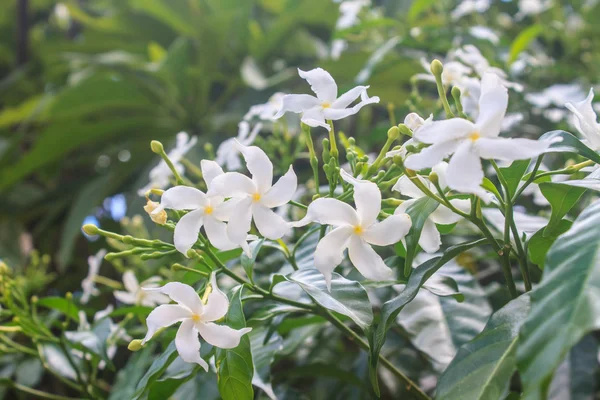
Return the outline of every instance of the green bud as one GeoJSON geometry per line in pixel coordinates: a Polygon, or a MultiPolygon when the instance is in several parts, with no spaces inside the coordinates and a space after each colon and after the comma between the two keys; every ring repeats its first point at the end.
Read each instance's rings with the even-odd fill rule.
{"type": "Polygon", "coordinates": [[[439,178],[437,173],[432,171],[429,175],[429,179],[434,185],[438,185],[439,181],[439,178]]]}
{"type": "Polygon", "coordinates": [[[128,345],[128,350],[133,351],[131,352],[136,352],[142,349],[143,347],[142,340],[140,339],[133,339],[128,345]]]}
{"type": "Polygon", "coordinates": [[[413,135],[413,133],[411,129],[409,128],[404,124],[399,124],[398,127],[400,133],[406,136],[412,137],[413,135]]]}
{"type": "Polygon", "coordinates": [[[431,62],[430,69],[434,76],[441,76],[441,75],[443,71],[443,64],[437,59],[435,59],[431,62]]]}
{"type": "Polygon", "coordinates": [[[381,170],[377,173],[377,174],[375,178],[378,179],[384,178],[382,177],[385,175],[385,171],[381,170]]]}
{"type": "Polygon", "coordinates": [[[330,150],[330,143],[328,139],[326,138],[324,138],[322,142],[323,149],[322,156],[323,161],[326,165],[328,163],[331,157],[330,150]]]}
{"type": "Polygon", "coordinates": [[[403,167],[403,160],[401,156],[399,155],[397,155],[393,157],[393,160],[394,164],[400,167],[403,167]]]}
{"type": "Polygon", "coordinates": [[[403,203],[403,201],[399,199],[393,198],[386,198],[388,199],[383,199],[382,202],[383,205],[389,207],[397,207],[403,203]]]}
{"type": "Polygon", "coordinates": [[[157,154],[161,154],[164,153],[164,148],[163,144],[159,141],[155,140],[152,140],[150,146],[152,151],[157,154]]]}
{"type": "Polygon", "coordinates": [[[85,224],[82,228],[85,233],[90,236],[97,235],[99,231],[98,227],[92,224],[85,224]]]}
{"type": "Polygon", "coordinates": [[[39,300],[38,296],[34,296],[36,295],[32,296],[30,300],[32,304],[37,304],[39,300]]]}
{"type": "Polygon", "coordinates": [[[349,137],[348,140],[348,142],[350,146],[354,146],[356,143],[356,141],[354,137],[349,137]]]}
{"type": "Polygon", "coordinates": [[[399,137],[400,133],[400,131],[398,127],[394,126],[390,128],[387,133],[387,136],[389,140],[395,140],[399,137]]]}
{"type": "Polygon", "coordinates": [[[451,91],[451,94],[455,101],[458,102],[460,101],[461,94],[461,90],[458,87],[454,86],[451,91]]]}
{"type": "Polygon", "coordinates": [[[65,295],[65,298],[70,301],[70,299],[71,301],[73,296],[71,292],[67,292],[65,295]]]}
{"type": "Polygon", "coordinates": [[[407,153],[416,153],[418,152],[418,148],[416,146],[412,145],[407,145],[405,146],[407,153]]]}
{"type": "Polygon", "coordinates": [[[321,197],[320,194],[314,194],[312,198],[312,201],[314,201],[321,197]]]}

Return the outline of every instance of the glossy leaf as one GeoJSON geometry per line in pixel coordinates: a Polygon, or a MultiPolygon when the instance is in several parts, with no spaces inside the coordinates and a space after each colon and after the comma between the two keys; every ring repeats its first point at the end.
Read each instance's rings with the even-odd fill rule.
{"type": "Polygon", "coordinates": [[[74,304],[74,302],[61,297],[46,297],[40,299],[37,304],[40,306],[56,310],[67,316],[75,321],[79,321],[78,313],[79,309],[77,305],[74,304]]]}
{"type": "Polygon", "coordinates": [[[115,382],[111,389],[109,400],[118,400],[132,397],[135,392],[137,384],[143,376],[144,372],[151,364],[155,347],[153,344],[149,344],[139,351],[132,354],[127,363],[117,374],[115,382]]]}
{"type": "Polygon", "coordinates": [[[583,338],[576,346],[572,348],[565,360],[559,365],[549,389],[548,400],[576,400],[593,399],[598,386],[597,374],[598,370],[598,361],[597,356],[599,348],[597,339],[591,334],[583,338]]]}
{"type": "Polygon", "coordinates": [[[560,130],[554,130],[546,133],[539,138],[539,140],[551,140],[559,137],[563,140],[553,143],[550,147],[549,152],[571,152],[582,156],[600,165],[600,155],[581,142],[577,137],[568,132],[560,130]]]}
{"type": "Polygon", "coordinates": [[[136,390],[130,399],[135,400],[145,397],[144,396],[151,387],[166,370],[169,366],[178,356],[178,354],[175,345],[175,341],[172,341],[159,357],[156,358],[147,371],[137,384],[136,390]]]}
{"type": "Polygon", "coordinates": [[[561,220],[571,209],[578,201],[585,191],[585,189],[551,182],[546,182],[539,185],[541,192],[551,205],[552,213],[548,224],[544,231],[544,235],[549,236],[553,231],[557,230],[561,220]]]}
{"type": "Polygon", "coordinates": [[[268,330],[264,327],[258,327],[253,329],[249,334],[252,352],[252,357],[254,365],[254,375],[252,379],[252,384],[261,389],[271,400],[277,400],[271,384],[271,366],[277,353],[282,349],[283,341],[281,337],[276,333],[267,338],[268,330]],[[265,343],[265,338],[268,341],[265,343]]]}
{"type": "Polygon", "coordinates": [[[544,27],[540,24],[535,24],[520,32],[518,36],[512,42],[507,63],[510,64],[514,62],[518,58],[519,54],[527,49],[532,41],[533,41],[540,35],[544,32],[544,27]]]}
{"type": "Polygon", "coordinates": [[[596,201],[582,212],[569,231],[558,238],[548,252],[543,276],[541,282],[531,293],[532,304],[530,313],[520,332],[518,354],[518,366],[524,386],[524,400],[536,400],[546,398],[553,374],[570,349],[588,333],[600,328],[600,314],[597,307],[600,296],[600,264],[597,259],[600,252],[600,201],[596,201]]]}
{"type": "Polygon", "coordinates": [[[506,181],[509,189],[509,196],[511,199],[515,192],[530,163],[530,160],[517,160],[512,162],[510,166],[506,167],[499,168],[503,177],[506,181]]]}
{"type": "Polygon", "coordinates": [[[572,222],[563,218],[549,235],[544,235],[545,227],[536,232],[528,241],[527,248],[530,260],[540,268],[544,269],[545,258],[548,251],[557,238],[559,236],[567,231],[572,226],[572,222]]]}

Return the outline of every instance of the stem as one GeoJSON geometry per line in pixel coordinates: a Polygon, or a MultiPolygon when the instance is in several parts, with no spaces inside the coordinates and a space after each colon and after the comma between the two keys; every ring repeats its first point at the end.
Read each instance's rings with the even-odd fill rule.
{"type": "Polygon", "coordinates": [[[313,143],[309,126],[305,124],[301,124],[301,129],[304,134],[307,146],[309,153],[309,160],[313,173],[313,177],[315,184],[315,189],[317,196],[319,193],[319,170],[318,159],[314,147],[314,143],[313,143]]]}
{"type": "Polygon", "coordinates": [[[39,390],[28,387],[15,382],[11,382],[10,386],[18,390],[35,396],[41,398],[56,400],[76,400],[80,398],[75,398],[58,395],[53,394],[39,390]]]}
{"type": "Polygon", "coordinates": [[[443,85],[441,77],[441,74],[435,74],[436,85],[437,87],[439,96],[446,114],[447,119],[448,118],[454,118],[455,116],[451,110],[447,97],[446,91],[443,85]]]}
{"type": "Polygon", "coordinates": [[[336,165],[339,166],[339,154],[337,146],[335,133],[333,121],[329,120],[327,121],[330,127],[329,133],[330,149],[330,154],[336,161],[336,165]]]}
{"type": "Polygon", "coordinates": [[[537,157],[536,163],[532,171],[529,176],[529,177],[521,187],[520,187],[512,198],[512,200],[513,204],[516,200],[522,193],[536,178],[536,174],[541,164],[544,155],[543,154],[537,157]]]}

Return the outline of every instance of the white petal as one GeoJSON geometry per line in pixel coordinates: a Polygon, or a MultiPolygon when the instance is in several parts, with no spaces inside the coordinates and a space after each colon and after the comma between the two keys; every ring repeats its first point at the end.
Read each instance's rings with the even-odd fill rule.
{"type": "Polygon", "coordinates": [[[448,187],[454,190],[465,193],[473,193],[483,198],[487,197],[486,193],[480,186],[484,176],[479,156],[475,151],[473,142],[469,140],[465,140],[459,147],[451,159],[447,171],[447,181],[448,187]]]}
{"type": "Polygon", "coordinates": [[[174,244],[177,250],[187,257],[187,252],[191,249],[198,239],[199,232],[204,222],[204,209],[199,209],[190,212],[182,217],[177,223],[174,232],[174,244]]]}
{"type": "Polygon", "coordinates": [[[592,104],[594,97],[594,92],[592,87],[586,99],[580,102],[574,104],[570,103],[566,103],[565,106],[576,116],[575,125],[578,130],[584,137],[588,139],[593,149],[597,150],[600,149],[600,126],[597,122],[597,116],[592,106],[592,104]]]}
{"type": "Polygon", "coordinates": [[[377,222],[372,225],[364,232],[362,236],[365,241],[371,244],[381,246],[385,246],[397,243],[401,239],[406,236],[412,225],[411,219],[409,215],[404,213],[400,213],[390,216],[381,222],[377,222]]]}
{"type": "Polygon", "coordinates": [[[339,109],[331,107],[323,110],[323,114],[325,119],[328,120],[339,120],[348,117],[348,116],[356,114],[358,111],[351,108],[345,108],[339,109]]]}
{"type": "Polygon", "coordinates": [[[300,221],[293,224],[295,227],[303,226],[311,222],[317,222],[324,225],[343,226],[349,225],[356,226],[361,222],[355,210],[348,204],[336,199],[328,198],[320,198],[309,204],[306,216],[300,221]]]}
{"type": "Polygon", "coordinates": [[[395,215],[397,215],[405,213],[408,208],[418,200],[419,199],[411,199],[403,202],[398,206],[394,212],[395,215]]]}
{"type": "Polygon", "coordinates": [[[418,243],[425,252],[430,253],[435,253],[440,248],[441,244],[441,237],[439,232],[434,222],[433,222],[428,218],[424,223],[418,243]]]}
{"type": "Polygon", "coordinates": [[[327,286],[330,289],[332,273],[336,266],[342,262],[344,255],[344,250],[348,247],[349,240],[353,233],[353,227],[349,226],[341,226],[334,229],[323,237],[318,244],[314,256],[314,265],[324,275],[327,286]]]}
{"type": "Polygon", "coordinates": [[[224,251],[234,249],[240,246],[232,242],[227,234],[227,227],[226,223],[219,220],[211,216],[206,216],[204,220],[204,227],[207,236],[211,244],[218,249],[224,251]]]}
{"type": "Polygon", "coordinates": [[[268,239],[277,240],[284,236],[289,230],[291,225],[269,208],[259,203],[254,203],[252,207],[253,218],[257,228],[261,235],[268,239]]]}
{"type": "Polygon", "coordinates": [[[153,307],[160,304],[166,304],[170,302],[171,301],[169,297],[161,293],[155,292],[148,292],[150,293],[145,293],[144,300],[148,302],[150,307],[153,307]]]}
{"type": "Polygon", "coordinates": [[[195,188],[184,186],[175,186],[165,191],[161,197],[160,207],[154,210],[154,213],[158,213],[161,209],[190,210],[197,209],[207,205],[208,203],[206,196],[203,192],[195,188]]]}
{"type": "Polygon", "coordinates": [[[240,151],[245,159],[247,168],[252,175],[252,179],[258,189],[259,193],[263,194],[272,186],[273,176],[273,165],[264,151],[258,147],[254,146],[246,146],[239,144],[240,151]]]}
{"type": "Polygon", "coordinates": [[[133,271],[129,270],[128,270],[123,273],[123,280],[124,286],[127,291],[131,293],[133,293],[137,292],[139,288],[139,284],[137,279],[133,271]]]}
{"type": "Polygon", "coordinates": [[[216,274],[214,271],[211,275],[210,282],[212,291],[209,295],[202,315],[201,316],[201,321],[206,322],[211,322],[219,319],[225,316],[229,308],[229,302],[227,296],[217,287],[216,274]]]}
{"type": "Polygon", "coordinates": [[[552,142],[544,140],[540,141],[518,138],[481,138],[476,141],[475,144],[481,158],[488,159],[496,159],[508,161],[527,159],[535,157],[547,151],[552,142]]]}
{"type": "MultiPolygon", "coordinates": [[[[431,213],[429,218],[436,224],[447,225],[453,224],[459,221],[462,217],[451,210],[447,207],[442,205],[439,205],[436,210],[431,213]]],[[[451,204],[456,208],[466,213],[470,212],[470,201],[465,199],[454,199],[450,200],[451,204]]]]}
{"type": "Polygon", "coordinates": [[[310,95],[304,94],[294,94],[290,95],[285,95],[282,100],[282,107],[272,119],[277,119],[284,115],[288,111],[296,113],[300,113],[305,111],[320,104],[320,101],[315,97],[310,95]]]}
{"type": "Polygon", "coordinates": [[[475,125],[471,122],[465,119],[459,118],[451,118],[453,119],[438,121],[433,121],[424,125],[414,133],[414,138],[423,143],[435,144],[449,141],[467,136],[476,129],[475,125]]]}
{"type": "Polygon", "coordinates": [[[206,183],[208,188],[210,188],[212,180],[216,177],[224,174],[223,170],[220,165],[216,162],[211,160],[201,160],[201,167],[203,178],[206,183]]]}
{"type": "Polygon", "coordinates": [[[436,173],[438,177],[439,186],[443,189],[447,188],[446,177],[447,173],[448,163],[444,162],[442,162],[437,164],[432,167],[432,172],[436,173]]]}
{"type": "Polygon", "coordinates": [[[225,325],[218,325],[210,322],[206,323],[198,322],[196,324],[196,328],[205,341],[216,347],[224,349],[230,349],[238,346],[242,336],[252,330],[252,328],[245,328],[238,330],[233,329],[225,325]]]}
{"type": "Polygon", "coordinates": [[[154,309],[147,317],[146,322],[148,330],[146,335],[142,342],[144,344],[151,339],[158,329],[167,327],[175,323],[191,317],[190,311],[184,307],[177,305],[165,304],[167,305],[162,305],[154,309]]]}
{"type": "Polygon", "coordinates": [[[453,153],[458,147],[461,141],[455,140],[457,141],[443,142],[435,144],[421,150],[420,153],[414,154],[410,154],[406,159],[404,164],[408,168],[414,170],[420,170],[425,168],[429,168],[441,162],[447,156],[453,153]]]}
{"type": "Polygon", "coordinates": [[[385,264],[381,257],[375,252],[367,242],[358,236],[352,235],[348,248],[350,261],[365,278],[373,280],[387,280],[393,277],[393,271],[387,266],[385,264]]]}
{"type": "Polygon", "coordinates": [[[368,88],[368,86],[358,86],[352,89],[351,89],[343,94],[336,100],[331,104],[331,108],[338,109],[343,109],[349,106],[353,102],[361,96],[361,93],[365,92],[368,88]]]}
{"type": "Polygon", "coordinates": [[[247,234],[250,231],[252,218],[252,198],[246,198],[237,202],[235,212],[231,214],[227,227],[227,233],[231,241],[237,244],[240,244],[246,241],[247,234]]]}
{"type": "Polygon", "coordinates": [[[114,291],[114,295],[117,300],[125,304],[135,304],[137,299],[136,298],[136,294],[134,293],[123,291],[114,291]]]}
{"type": "Polygon", "coordinates": [[[214,178],[211,182],[211,185],[208,192],[208,196],[220,195],[227,197],[241,197],[254,194],[258,189],[252,180],[246,176],[236,172],[228,172],[214,178]]]}
{"type": "Polygon", "coordinates": [[[340,172],[343,179],[354,186],[354,199],[358,216],[360,220],[360,224],[364,227],[368,227],[376,221],[380,211],[381,211],[381,192],[375,183],[369,181],[356,179],[342,169],[340,172]]]}
{"type": "Polygon", "coordinates": [[[195,328],[193,320],[187,319],[182,322],[175,337],[175,343],[178,353],[182,360],[188,363],[197,363],[208,373],[208,364],[200,357],[200,346],[201,346],[197,331],[195,328]]]}
{"type": "Polygon", "coordinates": [[[320,105],[307,110],[302,114],[301,121],[307,125],[312,127],[316,127],[321,126],[329,131],[331,129],[329,125],[325,122],[325,119],[323,109],[320,105]]]}
{"type": "Polygon", "coordinates": [[[248,136],[242,140],[237,140],[242,144],[248,146],[249,146],[253,143],[256,138],[256,137],[262,128],[262,124],[261,123],[257,123],[252,130],[248,136]]]}
{"type": "Polygon", "coordinates": [[[490,73],[485,73],[481,82],[481,96],[479,100],[479,115],[476,122],[478,130],[482,136],[489,137],[497,137],[500,132],[502,125],[502,121],[506,112],[508,101],[508,93],[506,88],[501,84],[500,79],[496,74],[490,73]]]}
{"type": "Polygon", "coordinates": [[[261,203],[270,208],[281,206],[288,203],[293,197],[297,188],[297,177],[291,165],[286,173],[286,174],[279,179],[261,198],[261,203]]]}
{"type": "Polygon", "coordinates": [[[334,80],[330,74],[321,68],[316,68],[309,71],[303,71],[299,69],[298,70],[300,77],[308,81],[311,86],[312,91],[316,94],[318,99],[329,104],[333,103],[337,97],[337,86],[334,80]]]}
{"type": "MultiPolygon", "coordinates": [[[[425,195],[411,180],[407,175],[402,175],[391,189],[394,190],[405,196],[415,199],[421,198],[425,195]]],[[[424,181],[426,180],[419,175],[418,178],[427,188],[428,182],[424,181]]]]}
{"type": "Polygon", "coordinates": [[[152,292],[159,292],[168,296],[180,306],[183,306],[193,313],[199,315],[203,313],[204,306],[200,298],[192,286],[178,282],[171,282],[159,288],[144,288],[144,290],[152,292]]]}

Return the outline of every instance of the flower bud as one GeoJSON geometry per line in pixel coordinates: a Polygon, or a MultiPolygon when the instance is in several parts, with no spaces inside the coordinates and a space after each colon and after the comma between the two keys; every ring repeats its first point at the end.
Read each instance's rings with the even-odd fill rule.
{"type": "Polygon", "coordinates": [[[429,177],[430,182],[437,186],[439,183],[439,178],[437,173],[432,171],[429,175],[428,179],[429,177]]]}
{"type": "Polygon", "coordinates": [[[435,59],[431,62],[430,69],[434,76],[441,76],[441,75],[443,71],[443,64],[437,59],[435,59]]]}
{"type": "Polygon", "coordinates": [[[398,127],[400,133],[406,136],[412,137],[413,136],[413,132],[404,124],[399,124],[398,127]]]}
{"type": "Polygon", "coordinates": [[[72,301],[73,296],[71,292],[67,292],[65,295],[65,298],[70,301],[71,299],[72,301]]]}
{"type": "Polygon", "coordinates": [[[32,304],[37,304],[39,300],[38,296],[34,296],[36,295],[32,296],[30,300],[32,304]]]}
{"type": "Polygon", "coordinates": [[[397,155],[393,157],[393,160],[394,164],[400,167],[403,167],[403,158],[399,155],[397,155]]]}
{"type": "Polygon", "coordinates": [[[396,126],[394,126],[388,130],[387,135],[388,139],[391,140],[396,140],[399,136],[400,135],[400,131],[398,127],[396,126]]]}
{"type": "Polygon", "coordinates": [[[90,236],[97,235],[99,230],[98,227],[92,224],[85,224],[82,228],[85,233],[90,236]]]}
{"type": "Polygon", "coordinates": [[[161,154],[164,153],[164,148],[163,144],[159,141],[153,140],[150,145],[152,151],[157,154],[161,154]]]}
{"type": "Polygon", "coordinates": [[[167,212],[163,209],[156,213],[153,213],[159,205],[159,203],[153,201],[147,198],[147,204],[143,207],[150,217],[152,221],[160,225],[164,225],[167,220],[167,212]]]}
{"type": "Polygon", "coordinates": [[[135,352],[141,350],[143,347],[142,340],[140,339],[133,339],[128,345],[128,350],[135,352]]]}
{"type": "Polygon", "coordinates": [[[409,153],[417,153],[418,151],[417,147],[413,145],[406,145],[405,148],[408,154],[409,153]]]}
{"type": "Polygon", "coordinates": [[[453,88],[452,86],[451,94],[455,101],[458,102],[460,101],[461,94],[461,90],[458,87],[454,86],[453,88]]]}
{"type": "Polygon", "coordinates": [[[0,261],[0,275],[8,275],[10,271],[10,269],[4,262],[0,261]]]}

